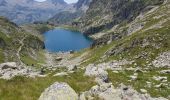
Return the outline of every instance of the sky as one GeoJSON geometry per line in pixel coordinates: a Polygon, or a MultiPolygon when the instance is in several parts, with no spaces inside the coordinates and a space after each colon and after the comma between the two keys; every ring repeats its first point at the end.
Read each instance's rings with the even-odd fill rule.
{"type": "MultiPolygon", "coordinates": [[[[75,3],[79,0],[64,0],[65,2],[70,3],[75,3]]],[[[34,0],[37,1],[42,2],[47,0],[34,0]]]]}

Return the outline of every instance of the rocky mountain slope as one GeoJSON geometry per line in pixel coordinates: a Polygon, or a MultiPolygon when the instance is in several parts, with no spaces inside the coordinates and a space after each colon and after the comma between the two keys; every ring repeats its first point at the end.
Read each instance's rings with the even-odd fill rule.
{"type": "Polygon", "coordinates": [[[0,15],[8,18],[14,22],[18,24],[32,22],[36,21],[40,21],[43,20],[43,21],[47,20],[52,17],[57,13],[62,11],[66,11],[70,9],[72,7],[63,1],[65,0],[48,0],[44,2],[38,2],[34,0],[1,0],[0,3],[0,15]]]}
{"type": "Polygon", "coordinates": [[[76,24],[80,28],[83,33],[88,34],[92,34],[97,33],[104,30],[110,29],[114,26],[121,23],[121,24],[128,23],[136,18],[139,14],[140,13],[148,10],[152,8],[152,7],[160,4],[163,3],[163,0],[142,0],[132,0],[134,1],[126,0],[118,0],[120,1],[114,0],[104,0],[106,1],[100,0],[93,0],[89,8],[86,13],[76,24]]]}
{"type": "MultiPolygon", "coordinates": [[[[3,19],[3,23],[11,23],[6,25],[2,24],[2,33],[16,33],[20,35],[15,35],[20,41],[24,40],[28,42],[19,42],[16,48],[21,52],[16,55],[17,59],[26,59],[21,61],[26,64],[33,64],[32,68],[39,66],[41,69],[41,75],[30,74],[35,78],[28,77],[29,74],[19,74],[20,76],[12,73],[13,77],[9,80],[5,80],[7,77],[1,77],[0,82],[0,98],[7,100],[51,100],[55,98],[58,100],[70,100],[71,97],[74,100],[170,100],[170,24],[170,1],[168,0],[118,0],[93,0],[91,3],[89,8],[84,16],[80,19],[74,22],[76,28],[77,27],[82,25],[81,30],[95,39],[95,41],[91,48],[84,49],[78,52],[54,53],[45,53],[47,59],[43,62],[37,58],[43,58],[42,54],[35,56],[41,49],[35,48],[33,44],[29,44],[33,37],[33,33],[27,35],[31,37],[29,39],[23,38],[23,36],[16,32],[16,29],[22,29],[15,24],[3,19]],[[35,61],[34,57],[37,57],[36,63],[35,61]],[[13,29],[12,32],[8,30],[13,29]],[[90,30],[88,32],[84,30],[90,30]],[[26,54],[27,56],[21,56],[26,54]]],[[[5,73],[11,70],[15,70],[16,66],[10,63],[0,63],[1,75],[5,76],[5,73]]],[[[7,49],[3,48],[8,40],[6,35],[0,39],[1,54],[3,59],[3,54],[7,49]]],[[[34,31],[29,31],[27,27],[23,26],[28,33],[34,31]]],[[[31,25],[32,29],[35,26],[31,25]]],[[[35,25],[39,30],[38,26],[35,25]]],[[[12,44],[11,40],[9,40],[12,44]]]]}
{"type": "Polygon", "coordinates": [[[89,6],[92,1],[93,0],[78,0],[78,2],[74,4],[73,3],[73,7],[72,10],[68,11],[66,11],[58,13],[50,19],[49,20],[50,23],[53,23],[57,25],[64,25],[68,24],[66,25],[70,24],[70,26],[72,22],[76,20],[84,14],[87,10],[89,6]]]}

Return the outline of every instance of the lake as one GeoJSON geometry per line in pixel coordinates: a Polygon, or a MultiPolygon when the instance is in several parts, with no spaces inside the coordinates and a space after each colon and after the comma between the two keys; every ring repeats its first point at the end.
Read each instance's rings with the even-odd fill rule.
{"type": "Polygon", "coordinates": [[[51,30],[47,32],[44,33],[45,43],[45,47],[47,51],[52,52],[57,52],[61,51],[64,52],[74,50],[72,51],[77,51],[88,47],[92,44],[93,40],[79,32],[72,31],[64,29],[56,28],[58,29],[51,30]]]}

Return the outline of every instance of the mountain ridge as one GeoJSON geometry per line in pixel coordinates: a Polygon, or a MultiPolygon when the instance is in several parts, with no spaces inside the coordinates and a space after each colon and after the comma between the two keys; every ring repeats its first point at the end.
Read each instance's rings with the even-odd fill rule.
{"type": "Polygon", "coordinates": [[[31,0],[1,0],[0,5],[0,10],[2,13],[0,15],[3,16],[7,17],[7,18],[16,23],[19,24],[31,22],[38,21],[45,21],[52,17],[53,16],[57,13],[62,11],[66,11],[72,8],[71,6],[62,0],[49,0],[42,2],[38,2],[33,0],[29,1],[31,0]]]}

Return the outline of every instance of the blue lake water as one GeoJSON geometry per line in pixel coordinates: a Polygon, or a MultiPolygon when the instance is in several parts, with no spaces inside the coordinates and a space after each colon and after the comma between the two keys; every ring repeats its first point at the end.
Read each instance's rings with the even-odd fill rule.
{"type": "Polygon", "coordinates": [[[51,30],[45,33],[44,34],[45,42],[45,46],[46,50],[48,50],[50,52],[57,52],[62,51],[64,52],[72,50],[77,51],[82,49],[85,48],[89,47],[92,43],[92,39],[91,39],[86,36],[85,36],[79,32],[72,31],[63,29],[58,29],[60,28],[52,30],[51,30]]]}

